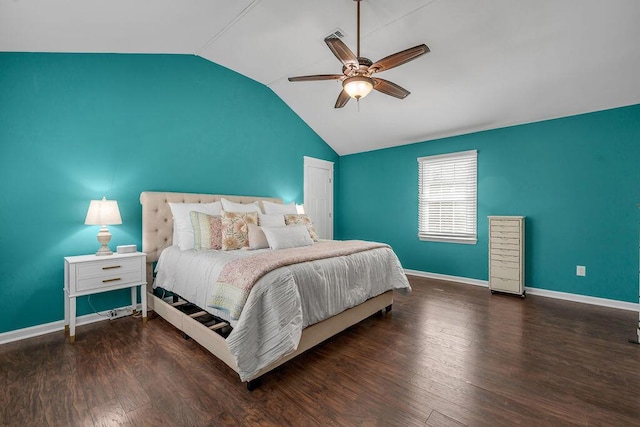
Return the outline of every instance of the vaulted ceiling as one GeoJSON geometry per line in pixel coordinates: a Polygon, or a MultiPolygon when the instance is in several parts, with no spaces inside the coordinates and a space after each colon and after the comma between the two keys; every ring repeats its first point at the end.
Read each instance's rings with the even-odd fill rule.
{"type": "Polygon", "coordinates": [[[640,0],[363,0],[361,55],[374,60],[425,42],[432,51],[416,60],[378,75],[409,90],[412,94],[402,101],[375,91],[358,103],[352,100],[342,110],[333,107],[342,85],[336,81],[290,83],[287,76],[340,73],[341,65],[322,40],[338,28],[345,36],[342,41],[356,51],[356,2],[352,0],[295,1],[291,0],[59,0],[0,0],[0,51],[59,52],[177,53],[198,55],[267,85],[339,154],[349,154],[472,132],[640,103],[640,0]]]}

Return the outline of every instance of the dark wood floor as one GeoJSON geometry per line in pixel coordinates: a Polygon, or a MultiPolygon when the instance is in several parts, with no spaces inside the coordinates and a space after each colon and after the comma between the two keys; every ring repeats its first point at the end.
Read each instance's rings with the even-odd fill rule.
{"type": "Polygon", "coordinates": [[[489,294],[488,289],[412,277],[413,293],[407,296],[397,295],[392,313],[367,319],[264,377],[262,387],[250,393],[232,370],[156,316],[143,326],[140,319],[126,318],[79,327],[74,346],[65,341],[62,332],[0,346],[0,424],[23,426],[142,426],[307,425],[550,426],[640,426],[640,347],[627,343],[634,335],[637,318],[634,313],[532,296],[525,298],[489,294]]]}

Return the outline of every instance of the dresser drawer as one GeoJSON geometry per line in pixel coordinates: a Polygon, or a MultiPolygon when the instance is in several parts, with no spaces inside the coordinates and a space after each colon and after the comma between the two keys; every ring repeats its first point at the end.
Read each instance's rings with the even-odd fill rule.
{"type": "Polygon", "coordinates": [[[130,283],[139,283],[143,281],[139,269],[138,271],[134,271],[115,273],[95,277],[91,277],[83,279],[79,279],[77,283],[77,291],[80,292],[113,286],[116,285],[122,285],[130,283]]]}
{"type": "Polygon", "coordinates": [[[78,280],[90,278],[106,276],[107,277],[115,277],[130,272],[140,272],[140,259],[136,258],[124,258],[126,259],[100,260],[79,264],[77,267],[78,280]]]}
{"type": "Polygon", "coordinates": [[[512,232],[519,233],[520,229],[520,225],[519,221],[494,221],[491,225],[491,230],[492,234],[498,232],[512,232]]]}
{"type": "Polygon", "coordinates": [[[513,232],[501,231],[496,232],[492,231],[491,237],[492,241],[501,241],[506,240],[515,242],[519,242],[520,238],[520,233],[516,231],[513,232]]]}
{"type": "Polygon", "coordinates": [[[508,292],[515,293],[521,293],[522,291],[519,279],[508,279],[496,277],[490,277],[490,287],[492,290],[508,292]]]}
{"type": "Polygon", "coordinates": [[[520,237],[508,237],[490,236],[492,237],[488,240],[491,242],[491,245],[510,245],[513,247],[519,248],[520,246],[520,237]]]}
{"type": "Polygon", "coordinates": [[[511,252],[515,252],[520,253],[520,246],[521,245],[512,243],[494,242],[493,239],[489,245],[489,247],[492,251],[511,252]]]}
{"type": "Polygon", "coordinates": [[[520,247],[513,245],[491,245],[489,256],[492,258],[497,255],[508,256],[515,256],[520,257],[520,247]]]}
{"type": "Polygon", "coordinates": [[[516,268],[503,267],[498,265],[492,264],[490,270],[490,275],[491,279],[498,278],[506,279],[519,280],[520,276],[520,272],[519,265],[516,264],[516,268]]]}
{"type": "Polygon", "coordinates": [[[515,257],[493,257],[490,261],[490,267],[496,266],[498,267],[515,268],[519,268],[520,264],[519,258],[515,257]]]}
{"type": "Polygon", "coordinates": [[[520,269],[520,262],[519,258],[515,258],[508,258],[500,259],[492,258],[490,263],[490,267],[493,271],[494,268],[501,268],[520,269]]]}

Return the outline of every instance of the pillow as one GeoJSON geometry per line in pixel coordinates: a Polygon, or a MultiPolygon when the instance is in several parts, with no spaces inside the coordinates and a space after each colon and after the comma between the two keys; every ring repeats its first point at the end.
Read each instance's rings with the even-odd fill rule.
{"type": "Polygon", "coordinates": [[[275,203],[267,201],[262,201],[263,207],[265,214],[296,214],[297,210],[296,206],[294,202],[286,205],[278,203],[275,203]]]}
{"type": "Polygon", "coordinates": [[[228,212],[223,210],[221,213],[222,228],[221,239],[222,250],[231,250],[240,249],[244,247],[248,247],[248,224],[257,225],[258,219],[258,212],[228,212]]]}
{"type": "Polygon", "coordinates": [[[318,241],[319,239],[311,220],[309,216],[305,214],[285,214],[284,216],[286,225],[305,225],[307,228],[310,236],[313,241],[318,241]]]}
{"type": "Polygon", "coordinates": [[[286,225],[284,219],[284,214],[266,214],[258,213],[259,223],[260,226],[277,227],[283,227],[286,225]]]}
{"type": "Polygon", "coordinates": [[[226,199],[222,198],[221,200],[222,204],[222,210],[230,212],[260,212],[260,208],[258,202],[255,202],[247,204],[238,203],[232,202],[226,199]]]}
{"type": "Polygon", "coordinates": [[[273,249],[282,249],[299,247],[312,245],[313,241],[310,236],[306,226],[302,225],[297,226],[279,227],[263,227],[262,229],[265,235],[270,248],[273,249]]]}
{"type": "Polygon", "coordinates": [[[191,211],[190,216],[194,234],[194,250],[209,249],[221,249],[222,231],[222,225],[221,216],[218,215],[214,216],[209,215],[199,212],[191,211]]]}
{"type": "Polygon", "coordinates": [[[249,249],[253,250],[259,249],[270,248],[268,243],[265,235],[261,227],[252,224],[248,224],[248,233],[249,249]]]}
{"type": "Polygon", "coordinates": [[[221,209],[221,203],[218,201],[210,203],[176,203],[168,202],[173,216],[173,244],[178,245],[181,250],[194,249],[194,235],[190,215],[191,211],[201,212],[210,215],[220,215],[221,209]]]}

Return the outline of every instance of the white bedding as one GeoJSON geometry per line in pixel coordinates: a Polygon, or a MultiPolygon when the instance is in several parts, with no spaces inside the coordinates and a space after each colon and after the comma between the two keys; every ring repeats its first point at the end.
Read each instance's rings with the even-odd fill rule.
{"type": "Polygon", "coordinates": [[[300,339],[302,329],[361,303],[388,290],[399,289],[410,291],[410,286],[397,257],[391,249],[386,247],[345,256],[302,263],[280,268],[265,275],[255,284],[237,321],[230,320],[226,313],[207,306],[214,285],[225,263],[238,257],[248,257],[271,250],[201,251],[190,250],[182,251],[175,245],[162,250],[157,266],[157,275],[153,285],[175,293],[205,310],[230,322],[233,330],[226,340],[231,352],[235,357],[241,379],[246,380],[262,368],[296,349],[300,339]]]}

